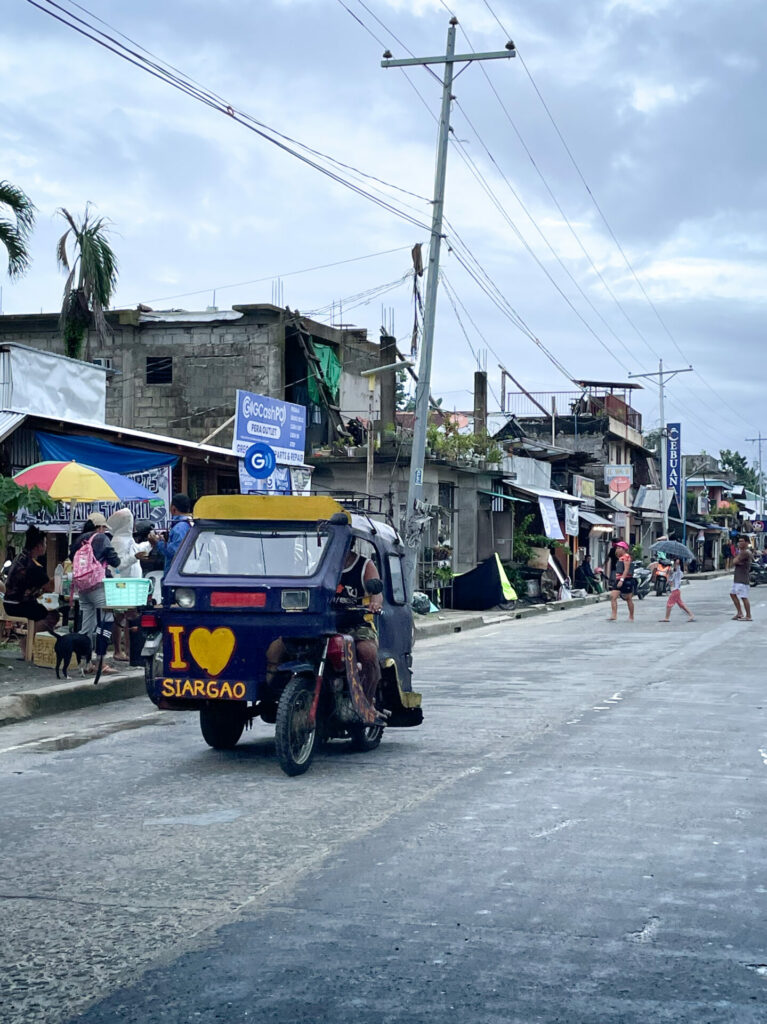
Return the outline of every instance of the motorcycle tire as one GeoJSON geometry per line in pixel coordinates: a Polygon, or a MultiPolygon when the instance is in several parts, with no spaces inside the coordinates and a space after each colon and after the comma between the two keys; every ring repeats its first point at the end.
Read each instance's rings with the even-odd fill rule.
{"type": "Polygon", "coordinates": [[[245,717],[239,705],[233,702],[222,702],[209,705],[200,709],[200,726],[202,735],[206,743],[215,750],[230,750],[234,748],[241,737],[245,724],[245,717]]]}
{"type": "Polygon", "coordinates": [[[663,596],[665,589],[665,579],[658,579],[655,583],[655,590],[656,596],[663,596]]]}
{"type": "Polygon", "coordinates": [[[643,600],[645,596],[645,594],[642,590],[638,590],[636,595],[639,600],[643,600]]]}
{"type": "Polygon", "coordinates": [[[380,745],[383,735],[384,730],[382,726],[372,726],[357,725],[347,727],[351,741],[351,749],[356,752],[370,752],[376,749],[380,745]]]}
{"type": "Polygon", "coordinates": [[[316,722],[310,729],[306,722],[314,696],[312,681],[304,676],[293,676],[284,689],[278,703],[275,732],[276,751],[280,766],[287,776],[295,776],[305,773],[310,766],[316,749],[318,736],[316,722]]]}
{"type": "Polygon", "coordinates": [[[749,581],[750,586],[755,587],[759,584],[759,578],[754,574],[750,574],[749,581]]]}

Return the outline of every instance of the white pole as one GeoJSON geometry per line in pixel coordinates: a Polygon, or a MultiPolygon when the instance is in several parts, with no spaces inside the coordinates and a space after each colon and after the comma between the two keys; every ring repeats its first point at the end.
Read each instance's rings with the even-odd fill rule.
{"type": "Polygon", "coordinates": [[[658,375],[659,379],[659,402],[661,437],[661,495],[663,522],[663,534],[668,537],[669,529],[669,524],[667,494],[667,442],[665,418],[663,362],[660,358],[658,375]]]}

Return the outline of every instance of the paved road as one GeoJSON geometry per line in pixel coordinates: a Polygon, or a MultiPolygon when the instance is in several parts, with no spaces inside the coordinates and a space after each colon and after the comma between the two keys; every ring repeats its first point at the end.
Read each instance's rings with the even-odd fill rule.
{"type": "Polygon", "coordinates": [[[281,775],[267,727],[258,726],[232,755],[204,748],[191,716],[161,715],[139,700],[0,731],[2,846],[0,897],[0,1007],[6,1024],[217,1021],[336,1022],[619,1022],[758,1022],[767,1021],[767,846],[764,827],[767,744],[763,698],[767,610],[757,597],[754,624],[731,622],[725,580],[685,588],[700,621],[657,624],[663,602],[651,598],[639,606],[637,623],[607,623],[604,604],[419,644],[416,669],[428,716],[422,729],[389,733],[374,755],[354,755],[334,744],[300,780],[281,775]]]}

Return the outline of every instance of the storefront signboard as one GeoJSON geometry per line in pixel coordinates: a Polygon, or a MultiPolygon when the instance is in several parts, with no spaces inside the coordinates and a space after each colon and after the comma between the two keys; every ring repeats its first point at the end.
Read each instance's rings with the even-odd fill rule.
{"type": "Polygon", "coordinates": [[[565,504],[565,531],[568,536],[578,536],[579,532],[579,524],[578,507],[573,504],[565,504]]]}
{"type": "Polygon", "coordinates": [[[539,497],[538,501],[545,534],[549,538],[557,540],[564,540],[556,512],[553,499],[549,497],[539,497]]]}
{"type": "Polygon", "coordinates": [[[666,424],[666,488],[674,491],[681,508],[681,492],[682,484],[681,461],[681,428],[679,423],[666,424]]]}
{"type": "Polygon", "coordinates": [[[591,508],[595,507],[595,481],[591,478],[578,475],[573,475],[573,492],[575,496],[583,499],[582,508],[591,508]]]}
{"type": "Polygon", "coordinates": [[[629,490],[633,483],[633,466],[629,464],[609,464],[604,466],[604,481],[611,493],[622,493],[629,490]]]}
{"type": "Polygon", "coordinates": [[[242,458],[256,442],[262,442],[273,449],[277,465],[300,465],[304,463],[306,427],[306,410],[304,406],[237,389],[233,449],[234,453],[242,458]]]}

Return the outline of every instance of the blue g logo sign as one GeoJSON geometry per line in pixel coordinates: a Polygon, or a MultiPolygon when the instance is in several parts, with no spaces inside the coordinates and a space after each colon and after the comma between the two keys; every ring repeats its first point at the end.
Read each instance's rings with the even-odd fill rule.
{"type": "Polygon", "coordinates": [[[256,442],[246,452],[244,456],[244,464],[249,475],[257,479],[264,479],[268,477],[274,472],[276,465],[276,457],[271,447],[262,442],[256,442]]]}

